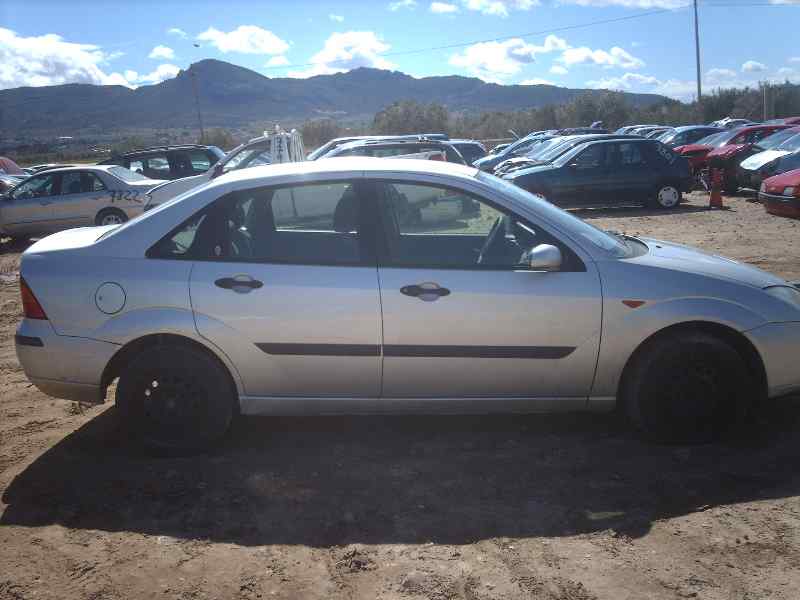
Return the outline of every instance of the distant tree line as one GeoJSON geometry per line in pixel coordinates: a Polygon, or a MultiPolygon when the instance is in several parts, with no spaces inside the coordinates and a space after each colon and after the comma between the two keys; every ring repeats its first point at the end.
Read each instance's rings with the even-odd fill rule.
{"type": "MultiPolygon", "coordinates": [[[[487,139],[509,137],[509,129],[523,135],[531,131],[571,127],[587,126],[596,121],[602,121],[606,128],[613,130],[625,124],[648,123],[675,125],[706,123],[728,116],[759,121],[763,116],[763,89],[746,88],[742,89],[721,89],[704,96],[701,102],[683,103],[669,99],[645,106],[632,106],[623,93],[612,91],[582,94],[566,104],[509,112],[486,112],[477,115],[450,111],[443,105],[403,101],[396,102],[377,113],[371,124],[361,128],[346,128],[334,119],[319,119],[306,122],[302,127],[304,142],[308,148],[316,147],[333,138],[345,135],[374,134],[394,135],[431,132],[444,132],[455,138],[487,139]]],[[[800,115],[800,85],[786,83],[769,87],[771,117],[800,115]]]]}

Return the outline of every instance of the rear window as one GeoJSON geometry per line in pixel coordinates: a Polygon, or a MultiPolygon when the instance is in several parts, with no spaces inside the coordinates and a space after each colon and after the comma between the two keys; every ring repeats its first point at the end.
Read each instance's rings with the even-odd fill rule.
{"type": "Polygon", "coordinates": [[[109,167],[109,172],[113,175],[122,180],[126,182],[143,181],[148,178],[141,174],[119,166],[115,166],[110,168],[109,167]]]}

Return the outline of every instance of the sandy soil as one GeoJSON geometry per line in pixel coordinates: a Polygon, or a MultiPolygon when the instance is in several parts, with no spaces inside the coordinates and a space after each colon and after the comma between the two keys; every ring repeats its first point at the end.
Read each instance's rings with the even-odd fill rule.
{"type": "MultiPolygon", "coordinates": [[[[159,460],[134,453],[119,441],[112,405],[87,409],[42,395],[28,383],[15,358],[12,335],[20,312],[15,272],[21,248],[2,243],[0,257],[0,598],[210,598],[503,599],[528,598],[552,600],[701,598],[727,600],[796,599],[800,594],[800,399],[766,406],[742,438],[717,445],[678,448],[650,445],[638,440],[611,416],[446,417],[251,419],[238,424],[230,442],[209,455],[159,460]]],[[[762,267],[789,278],[800,279],[800,223],[766,215],[761,207],[741,199],[727,199],[730,211],[705,211],[705,196],[695,195],[683,209],[666,214],[643,210],[584,211],[581,215],[604,227],[685,242],[762,267]]]]}

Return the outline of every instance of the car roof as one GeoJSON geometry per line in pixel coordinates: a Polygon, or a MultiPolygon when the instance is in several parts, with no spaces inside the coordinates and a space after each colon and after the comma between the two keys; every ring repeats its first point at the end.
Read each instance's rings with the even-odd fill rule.
{"type": "Polygon", "coordinates": [[[261,180],[288,176],[309,177],[317,175],[332,175],[362,171],[366,173],[375,172],[415,173],[427,175],[444,175],[458,177],[465,179],[474,179],[479,171],[477,168],[444,161],[437,161],[414,159],[398,160],[370,157],[323,157],[314,161],[278,163],[231,171],[213,180],[219,184],[223,184],[261,180]]]}
{"type": "Polygon", "coordinates": [[[99,171],[108,172],[113,168],[125,168],[118,165],[74,165],[76,166],[61,167],[52,169],[48,169],[35,173],[32,175],[62,173],[76,171],[99,171]]]}
{"type": "Polygon", "coordinates": [[[153,152],[178,150],[197,149],[208,149],[210,146],[195,144],[180,144],[178,145],[169,145],[155,146],[124,152],[115,156],[124,157],[128,157],[153,152]]]}
{"type": "Polygon", "coordinates": [[[331,152],[341,152],[352,148],[363,147],[376,147],[411,146],[415,144],[437,146],[450,146],[452,141],[422,138],[420,139],[395,139],[361,140],[349,142],[339,146],[331,152]]]}

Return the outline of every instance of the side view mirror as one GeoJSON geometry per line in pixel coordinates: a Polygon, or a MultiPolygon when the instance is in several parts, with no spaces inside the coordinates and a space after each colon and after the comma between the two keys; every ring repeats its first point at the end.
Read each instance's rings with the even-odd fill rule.
{"type": "Polygon", "coordinates": [[[219,176],[223,173],[223,165],[219,162],[217,162],[214,166],[212,171],[211,178],[212,179],[213,179],[219,176]]]}
{"type": "Polygon", "coordinates": [[[561,267],[563,259],[560,249],[555,246],[548,244],[540,244],[529,250],[527,258],[529,267],[534,270],[541,271],[558,271],[561,267]]]}

